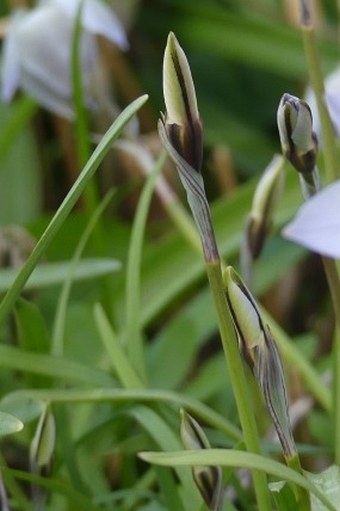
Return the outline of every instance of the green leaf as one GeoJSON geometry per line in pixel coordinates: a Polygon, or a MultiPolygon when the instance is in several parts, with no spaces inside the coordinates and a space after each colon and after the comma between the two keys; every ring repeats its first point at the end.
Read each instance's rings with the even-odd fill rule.
{"type": "Polygon", "coordinates": [[[14,433],[21,431],[23,429],[24,425],[19,419],[14,416],[4,412],[0,411],[0,437],[1,437],[14,433]]]}
{"type": "Polygon", "coordinates": [[[65,358],[46,355],[26,351],[10,346],[0,345],[0,367],[19,371],[28,372],[49,376],[51,378],[57,378],[63,381],[73,381],[84,384],[93,385],[112,386],[113,380],[105,373],[93,368],[65,358]]]}
{"type": "MultiPolygon", "coordinates": [[[[163,449],[171,449],[170,444],[176,449],[181,448],[181,446],[178,435],[174,433],[167,423],[154,411],[146,407],[139,406],[131,409],[129,413],[131,415],[140,423],[158,445],[163,449]]],[[[201,500],[198,492],[193,482],[190,471],[175,467],[175,471],[182,485],[182,489],[184,509],[189,509],[185,504],[186,500],[191,506],[194,502],[194,508],[197,509],[201,500]]]]}
{"type": "MultiPolygon", "coordinates": [[[[112,388],[98,388],[87,390],[70,389],[58,390],[39,390],[31,389],[12,392],[5,397],[8,399],[22,397],[53,402],[75,403],[88,402],[103,402],[107,401],[118,402],[158,402],[166,403],[171,406],[182,407],[204,422],[219,430],[235,441],[240,441],[242,437],[238,428],[210,407],[199,401],[183,394],[164,390],[144,389],[131,390],[112,388]]],[[[0,350],[0,362],[2,358],[1,349],[0,350]]],[[[53,360],[52,356],[49,360],[53,360]]]]}
{"type": "MultiPolygon", "coordinates": [[[[23,288],[26,290],[34,290],[48,287],[52,285],[61,284],[65,281],[69,274],[71,263],[68,261],[62,262],[40,263],[35,269],[23,288]]],[[[120,262],[113,259],[95,258],[81,260],[74,271],[73,277],[75,281],[82,281],[106,275],[119,270],[121,266],[120,262]]],[[[18,269],[0,269],[0,292],[6,292],[13,284],[18,275],[18,269]]]]}
{"type": "Polygon", "coordinates": [[[54,238],[66,219],[100,164],[112,146],[112,144],[119,136],[127,122],[131,119],[147,100],[147,96],[144,95],[131,103],[118,117],[106,133],[92,154],[90,158],[49,224],[40,238],[32,253],[17,275],[15,280],[2,301],[0,305],[0,323],[6,318],[38,262],[51,242],[54,238]]]}
{"type": "Polygon", "coordinates": [[[296,511],[297,507],[297,504],[295,496],[291,486],[285,481],[278,481],[269,484],[269,488],[272,493],[277,506],[279,511],[296,511]]]}
{"type": "MultiPolygon", "coordinates": [[[[328,498],[330,502],[334,505],[334,509],[338,509],[339,504],[340,500],[340,467],[335,465],[329,467],[325,470],[318,474],[314,474],[306,472],[305,471],[305,475],[322,494],[328,498]]],[[[313,495],[312,496],[312,511],[327,511],[328,507],[313,495]]]]}
{"type": "Polygon", "coordinates": [[[1,409],[5,412],[12,415],[16,416],[21,422],[25,424],[30,422],[38,418],[43,412],[46,406],[46,404],[41,400],[23,396],[12,397],[12,396],[8,399],[6,395],[1,399],[1,409]]]}
{"type": "Polygon", "coordinates": [[[320,500],[324,507],[318,509],[334,511],[338,509],[326,494],[321,486],[325,484],[325,478],[322,477],[318,486],[308,478],[286,466],[278,462],[260,455],[237,450],[211,449],[207,450],[170,452],[166,453],[160,452],[144,452],[139,455],[145,461],[164,466],[174,466],[217,465],[232,467],[239,467],[263,471],[271,475],[290,482],[302,487],[320,500]]]}

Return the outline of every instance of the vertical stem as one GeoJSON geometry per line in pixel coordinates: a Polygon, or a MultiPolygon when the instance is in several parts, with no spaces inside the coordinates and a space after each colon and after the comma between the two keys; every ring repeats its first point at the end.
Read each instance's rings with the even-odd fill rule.
{"type": "Polygon", "coordinates": [[[310,81],[315,95],[321,125],[322,139],[324,150],[325,167],[327,175],[326,178],[328,182],[335,180],[339,174],[338,170],[337,153],[336,149],[334,128],[331,120],[325,100],[325,94],[324,85],[319,56],[315,39],[315,30],[311,20],[311,16],[307,4],[307,0],[301,0],[301,26],[303,39],[304,49],[308,67],[310,81]]]}
{"type": "MultiPolygon", "coordinates": [[[[260,453],[260,445],[253,407],[243,366],[228,308],[222,281],[222,277],[220,261],[207,262],[206,267],[210,285],[212,292],[217,313],[221,338],[238,411],[243,432],[246,447],[249,452],[260,453]]],[[[262,472],[255,470],[252,473],[258,506],[259,511],[270,511],[272,508],[268,491],[266,475],[262,472]]]]}
{"type": "Polygon", "coordinates": [[[335,444],[334,451],[335,463],[340,466],[340,409],[339,405],[340,399],[340,280],[335,260],[325,257],[322,258],[325,273],[332,299],[337,328],[334,336],[333,353],[333,362],[334,366],[333,375],[333,404],[334,424],[335,436],[334,440],[335,444]]]}

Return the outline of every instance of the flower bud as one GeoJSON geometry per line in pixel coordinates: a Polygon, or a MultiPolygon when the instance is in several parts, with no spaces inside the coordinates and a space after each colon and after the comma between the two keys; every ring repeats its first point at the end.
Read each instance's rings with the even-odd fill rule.
{"type": "Polygon", "coordinates": [[[188,163],[197,171],[200,172],[202,164],[203,144],[203,132],[198,110],[195,89],[189,65],[186,57],[174,34],[170,33],[168,37],[167,44],[165,49],[163,65],[163,90],[166,109],[166,113],[164,121],[169,140],[176,150],[183,158],[188,163]]]}
{"type": "MultiPolygon", "coordinates": [[[[194,480],[206,504],[211,511],[220,511],[222,504],[222,471],[220,467],[210,466],[193,466],[192,471],[194,480]]],[[[181,438],[186,449],[209,449],[210,445],[209,441],[199,423],[191,416],[183,410],[181,410],[181,438]]]]}
{"type": "Polygon", "coordinates": [[[263,345],[265,341],[264,325],[257,306],[253,297],[241,279],[232,267],[228,266],[223,273],[223,277],[226,288],[227,299],[230,312],[232,317],[235,330],[240,344],[240,348],[247,363],[252,370],[254,369],[256,348],[263,345]]]}
{"type": "Polygon", "coordinates": [[[228,267],[224,272],[223,276],[226,287],[227,300],[242,353],[254,376],[262,392],[268,410],[280,441],[285,458],[290,459],[296,457],[296,449],[292,434],[289,420],[287,396],[282,363],[277,349],[268,326],[263,321],[258,307],[250,292],[237,274],[232,268],[228,267]]]}
{"type": "Polygon", "coordinates": [[[313,129],[313,123],[311,109],[305,101],[286,93],[282,97],[278,109],[277,116],[277,120],[283,155],[288,159],[298,172],[305,174],[311,173],[314,170],[317,153],[317,139],[313,129]]]}
{"type": "Polygon", "coordinates": [[[49,405],[48,405],[40,417],[34,438],[31,445],[30,457],[31,461],[31,465],[33,472],[40,474],[49,470],[54,450],[56,433],[55,428],[55,422],[53,414],[49,405]]]}
{"type": "Polygon", "coordinates": [[[256,188],[250,213],[247,220],[246,233],[247,246],[251,254],[253,261],[259,256],[271,226],[273,211],[282,187],[283,181],[283,167],[284,161],[281,156],[276,154],[264,172],[256,188]]]}

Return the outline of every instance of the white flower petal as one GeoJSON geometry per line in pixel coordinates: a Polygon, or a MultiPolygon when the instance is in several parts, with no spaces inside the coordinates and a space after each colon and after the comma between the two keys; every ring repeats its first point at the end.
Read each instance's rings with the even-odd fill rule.
{"type": "MultiPolygon", "coordinates": [[[[128,49],[128,43],[126,33],[123,25],[110,8],[102,2],[98,0],[84,0],[82,16],[82,25],[85,29],[94,34],[99,34],[104,36],[111,41],[124,50],[128,49]]],[[[52,0],[52,3],[62,8],[64,12],[74,20],[81,0],[52,0]]]]}
{"type": "Polygon", "coordinates": [[[3,43],[3,49],[1,77],[1,97],[2,101],[9,102],[12,98],[16,90],[18,89],[20,80],[20,53],[16,38],[16,27],[20,22],[22,18],[27,13],[20,11],[11,20],[8,33],[3,43]]]}
{"type": "MultiPolygon", "coordinates": [[[[338,137],[340,137],[340,67],[337,68],[325,78],[325,95],[326,103],[328,107],[331,119],[338,137]]],[[[317,135],[320,148],[322,145],[321,125],[317,106],[315,96],[311,88],[309,87],[306,92],[306,100],[311,109],[313,117],[313,128],[317,135]]]]}
{"type": "Polygon", "coordinates": [[[323,255],[335,258],[340,258],[340,181],[337,181],[322,190],[302,205],[294,219],[282,231],[283,236],[313,251],[323,255]]]}

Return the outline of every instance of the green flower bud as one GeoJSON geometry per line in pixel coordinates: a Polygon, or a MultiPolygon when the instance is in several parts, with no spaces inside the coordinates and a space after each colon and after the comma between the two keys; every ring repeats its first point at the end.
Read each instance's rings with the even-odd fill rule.
{"type": "Polygon", "coordinates": [[[270,229],[272,221],[272,214],[281,191],[283,182],[283,169],[284,159],[280,155],[275,155],[269,165],[265,170],[256,188],[250,213],[249,213],[246,226],[246,236],[247,246],[251,254],[253,261],[258,257],[263,247],[266,238],[270,229]]]}
{"type": "MultiPolygon", "coordinates": [[[[220,511],[222,508],[222,500],[223,496],[222,489],[222,471],[220,467],[208,466],[195,466],[192,470],[194,480],[206,504],[211,511],[220,511]]],[[[183,410],[181,410],[181,438],[186,449],[194,450],[201,449],[209,449],[210,445],[209,441],[199,423],[191,416],[183,410]]]]}
{"type": "Polygon", "coordinates": [[[288,411],[287,395],[282,364],[279,354],[269,328],[263,321],[258,307],[250,292],[233,268],[229,267],[224,270],[223,277],[226,287],[227,299],[234,326],[240,345],[241,350],[245,360],[251,369],[256,380],[262,392],[268,410],[279,438],[285,458],[290,459],[296,456],[296,449],[291,430],[288,411]]]}
{"type": "Polygon", "coordinates": [[[31,446],[30,455],[31,465],[33,472],[40,474],[49,470],[54,450],[56,433],[55,428],[55,422],[53,414],[49,405],[47,405],[39,420],[35,434],[31,446]]]}
{"type": "Polygon", "coordinates": [[[265,341],[264,325],[255,301],[250,292],[233,268],[229,266],[223,271],[223,277],[226,288],[227,299],[230,312],[232,317],[235,330],[240,344],[240,348],[247,363],[252,370],[254,369],[255,357],[255,348],[264,345],[265,341]]]}
{"type": "Polygon", "coordinates": [[[315,166],[317,151],[317,139],[313,129],[313,123],[311,110],[308,104],[304,101],[285,92],[282,97],[278,109],[277,116],[277,120],[283,155],[290,161],[297,171],[303,174],[307,174],[312,172],[315,166]]]}
{"type": "Polygon", "coordinates": [[[166,114],[163,120],[170,142],[183,159],[197,171],[200,172],[202,164],[203,144],[203,132],[198,110],[195,89],[189,65],[186,57],[174,34],[170,33],[168,37],[167,43],[164,55],[163,68],[163,90],[166,109],[166,114]]]}

